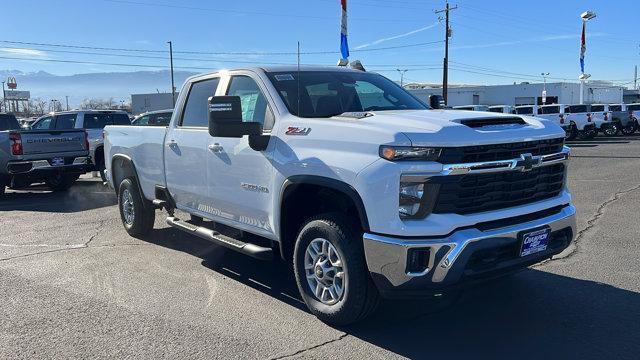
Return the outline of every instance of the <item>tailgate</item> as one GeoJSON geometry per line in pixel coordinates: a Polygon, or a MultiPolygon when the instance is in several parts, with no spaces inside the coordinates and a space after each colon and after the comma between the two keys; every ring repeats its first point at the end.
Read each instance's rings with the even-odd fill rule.
{"type": "Polygon", "coordinates": [[[85,139],[85,131],[80,129],[78,130],[34,130],[21,132],[23,148],[23,155],[29,155],[53,153],[58,154],[68,152],[80,152],[86,150],[85,139]]]}

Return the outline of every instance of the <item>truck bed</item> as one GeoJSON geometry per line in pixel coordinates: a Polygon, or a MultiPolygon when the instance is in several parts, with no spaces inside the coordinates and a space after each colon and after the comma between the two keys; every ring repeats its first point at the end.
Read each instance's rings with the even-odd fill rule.
{"type": "MultiPolygon", "coordinates": [[[[116,156],[124,156],[133,160],[135,166],[142,190],[146,198],[151,199],[155,197],[154,193],[156,184],[165,184],[164,170],[163,147],[166,131],[166,127],[131,126],[108,126],[104,128],[105,134],[105,150],[106,168],[109,173],[112,173],[112,168],[111,160],[116,156]]],[[[110,184],[116,187],[117,184],[110,184]]]]}

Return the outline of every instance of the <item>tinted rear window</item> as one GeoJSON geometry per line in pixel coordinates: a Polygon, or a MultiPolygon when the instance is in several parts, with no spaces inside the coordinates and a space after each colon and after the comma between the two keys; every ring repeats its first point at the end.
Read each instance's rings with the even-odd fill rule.
{"type": "Polygon", "coordinates": [[[76,114],[62,114],[64,115],[59,115],[55,117],[55,128],[62,130],[71,129],[75,128],[76,114]]]}
{"type": "Polygon", "coordinates": [[[571,113],[585,113],[589,111],[587,105],[572,105],[567,107],[566,112],[571,113]]]}
{"type": "Polygon", "coordinates": [[[15,130],[20,129],[19,123],[18,122],[14,115],[0,114],[0,131],[9,130],[15,130]]]}
{"type": "Polygon", "coordinates": [[[520,108],[516,108],[516,114],[533,114],[533,108],[531,107],[524,107],[520,108]]]}
{"type": "Polygon", "coordinates": [[[84,115],[84,128],[91,129],[101,129],[108,125],[130,125],[131,123],[128,116],[126,114],[114,113],[88,113],[84,115]]]}
{"type": "Polygon", "coordinates": [[[560,110],[559,106],[550,106],[546,107],[541,107],[540,109],[540,113],[543,114],[559,114],[560,110]]]}
{"type": "Polygon", "coordinates": [[[609,106],[610,111],[622,111],[622,106],[620,105],[610,105],[610,108],[609,106]]]}
{"type": "Polygon", "coordinates": [[[640,104],[634,104],[632,105],[628,105],[627,108],[628,111],[636,111],[640,110],[640,104]]]}
{"type": "Polygon", "coordinates": [[[603,105],[592,105],[591,107],[591,111],[594,112],[601,112],[605,111],[603,105]]]}

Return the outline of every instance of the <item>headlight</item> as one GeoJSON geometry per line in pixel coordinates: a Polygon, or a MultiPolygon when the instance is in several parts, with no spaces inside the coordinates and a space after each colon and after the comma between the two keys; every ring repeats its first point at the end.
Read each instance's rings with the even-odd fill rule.
{"type": "Polygon", "coordinates": [[[414,147],[392,146],[382,145],[384,146],[380,146],[379,153],[380,157],[390,161],[405,160],[437,161],[442,151],[442,148],[422,147],[414,147]]]}

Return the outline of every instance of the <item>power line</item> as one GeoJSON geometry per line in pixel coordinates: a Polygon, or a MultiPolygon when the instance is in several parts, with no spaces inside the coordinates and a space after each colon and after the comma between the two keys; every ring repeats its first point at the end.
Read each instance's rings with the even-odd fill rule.
{"type": "MultiPolygon", "coordinates": [[[[41,43],[20,41],[0,40],[0,43],[16,45],[25,45],[46,47],[65,48],[108,51],[132,52],[141,53],[157,53],[168,54],[168,50],[153,50],[126,48],[116,48],[87,46],[52,43],[41,43]]],[[[179,54],[208,55],[243,55],[247,56],[252,55],[259,56],[282,55],[297,55],[297,52],[218,52],[196,51],[174,51],[174,53],[179,54]]],[[[434,41],[401,45],[374,48],[358,49],[351,50],[351,52],[371,52],[380,51],[403,48],[419,47],[429,45],[445,42],[442,40],[434,41]]],[[[302,52],[299,54],[306,55],[336,54],[340,51],[325,50],[327,51],[318,51],[302,52]]]]}

